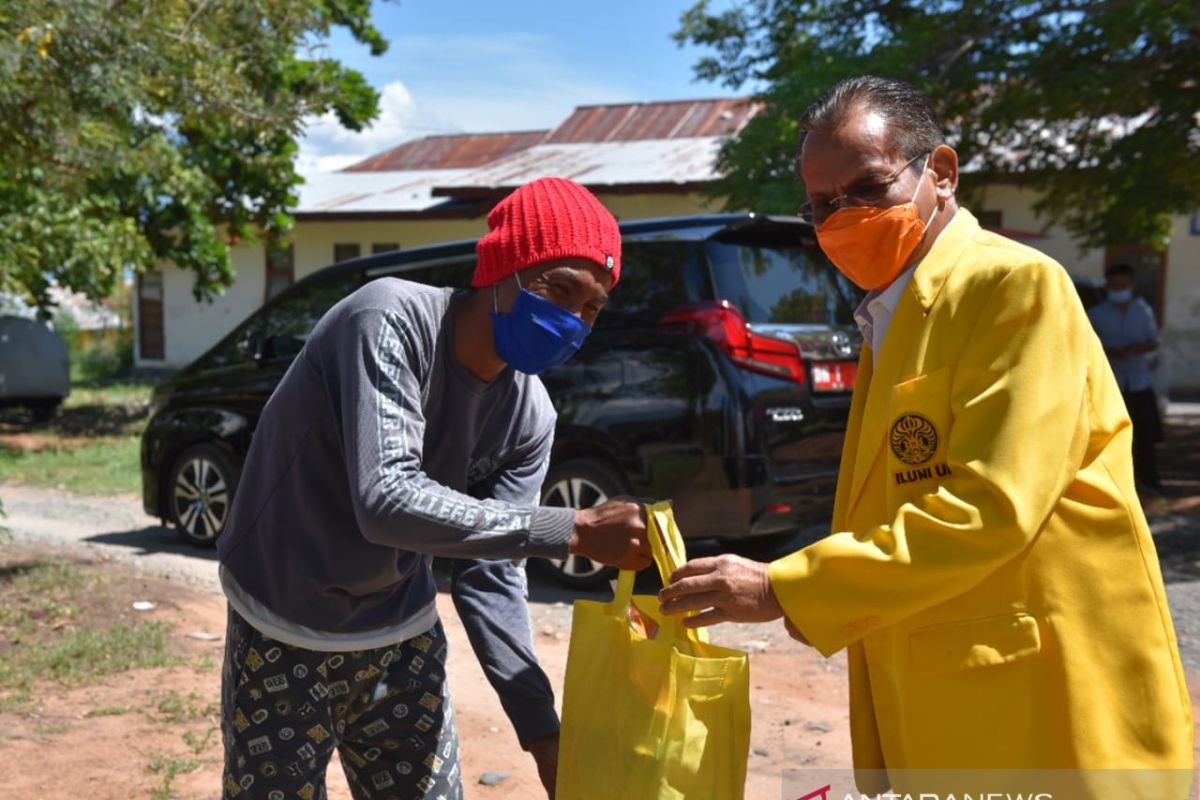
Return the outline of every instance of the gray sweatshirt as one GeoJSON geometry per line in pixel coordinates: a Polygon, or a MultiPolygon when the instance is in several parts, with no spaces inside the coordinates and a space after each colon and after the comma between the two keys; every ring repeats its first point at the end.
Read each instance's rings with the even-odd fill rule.
{"type": "MultiPolygon", "coordinates": [[[[574,510],[534,506],[548,464],[555,414],[540,380],[509,369],[487,384],[475,378],[452,357],[451,291],[387,278],[369,283],[334,306],[318,324],[265,407],[256,429],[226,531],[218,544],[223,582],[233,607],[276,639],[324,650],[385,646],[427,629],[436,618],[430,556],[501,558],[565,557],[574,522],[574,510]]],[[[458,608],[488,614],[488,594],[495,591],[496,613],[518,628],[529,625],[524,605],[515,621],[511,584],[518,579],[505,565],[456,566],[458,608]]],[[[506,674],[528,673],[533,654],[496,637],[496,623],[463,617],[477,652],[493,641],[496,653],[479,652],[483,664],[506,657],[513,663],[494,665],[490,677],[500,690],[506,674]]]]}

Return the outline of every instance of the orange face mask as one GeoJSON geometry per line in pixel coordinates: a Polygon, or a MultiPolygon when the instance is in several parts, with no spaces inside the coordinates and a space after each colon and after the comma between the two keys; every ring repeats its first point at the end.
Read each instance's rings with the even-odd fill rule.
{"type": "MultiPolygon", "coordinates": [[[[816,230],[821,248],[845,276],[866,291],[886,287],[901,273],[925,236],[928,223],[921,219],[915,200],[920,181],[910,202],[887,208],[865,207],[849,207],[833,212],[816,230]]],[[[930,221],[938,210],[936,204],[930,221]]]]}

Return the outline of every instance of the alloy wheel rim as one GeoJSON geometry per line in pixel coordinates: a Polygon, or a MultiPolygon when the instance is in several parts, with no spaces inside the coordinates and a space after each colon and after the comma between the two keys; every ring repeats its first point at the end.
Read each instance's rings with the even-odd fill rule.
{"type": "Polygon", "coordinates": [[[212,461],[203,457],[195,457],[186,462],[177,475],[173,489],[173,499],[177,521],[189,537],[201,541],[211,541],[222,531],[229,513],[229,494],[228,485],[218,466],[212,461]]]}

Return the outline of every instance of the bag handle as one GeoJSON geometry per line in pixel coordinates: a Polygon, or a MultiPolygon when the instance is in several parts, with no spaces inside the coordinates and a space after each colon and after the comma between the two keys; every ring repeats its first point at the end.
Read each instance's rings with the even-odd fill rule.
{"type": "MultiPolygon", "coordinates": [[[[686,551],[681,533],[674,519],[672,502],[668,500],[645,505],[647,521],[647,535],[654,561],[664,585],[668,583],[672,574],[686,562],[686,551]]],[[[632,571],[622,570],[619,574],[612,607],[615,612],[623,617],[628,615],[628,608],[631,603],[636,573],[632,571]]],[[[668,627],[674,628],[675,638],[701,643],[708,643],[707,631],[703,629],[690,629],[683,625],[683,616],[692,616],[697,612],[690,612],[686,615],[675,618],[676,624],[668,627]]]]}

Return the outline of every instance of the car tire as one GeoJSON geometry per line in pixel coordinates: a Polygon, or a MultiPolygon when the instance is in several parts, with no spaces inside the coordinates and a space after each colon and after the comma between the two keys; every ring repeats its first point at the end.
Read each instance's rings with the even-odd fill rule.
{"type": "Polygon", "coordinates": [[[205,444],[191,447],[181,453],[174,461],[166,488],[166,500],[168,516],[185,540],[197,546],[213,546],[225,528],[229,518],[239,473],[234,461],[226,452],[215,446],[205,444]]]}
{"type": "Polygon", "coordinates": [[[42,424],[50,422],[54,417],[61,402],[60,400],[48,400],[31,404],[30,407],[32,418],[35,423],[42,424]]]}
{"type": "MultiPolygon", "coordinates": [[[[625,483],[615,471],[601,463],[580,459],[552,466],[543,484],[541,505],[558,507],[589,508],[604,502],[611,497],[628,494],[625,483]]],[[[566,560],[546,559],[546,564],[550,567],[557,582],[566,587],[578,589],[591,589],[603,587],[618,574],[615,568],[596,563],[585,557],[572,554],[566,560]]]]}

